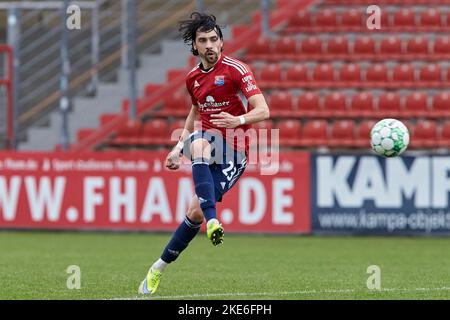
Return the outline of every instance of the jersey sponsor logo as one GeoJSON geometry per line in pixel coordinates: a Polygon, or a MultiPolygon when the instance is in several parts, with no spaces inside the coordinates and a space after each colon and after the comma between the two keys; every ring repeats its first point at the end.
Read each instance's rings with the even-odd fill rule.
{"type": "Polygon", "coordinates": [[[244,77],[243,76],[242,80],[245,84],[246,82],[247,87],[245,88],[246,92],[250,92],[250,91],[258,89],[257,88],[253,81],[253,77],[250,75],[248,75],[244,77]]]}
{"type": "Polygon", "coordinates": [[[208,96],[206,97],[206,101],[204,104],[200,103],[199,102],[199,107],[202,109],[214,107],[212,108],[227,106],[231,103],[229,101],[219,102],[215,102],[215,100],[212,96],[208,96]]]}
{"type": "Polygon", "coordinates": [[[249,82],[253,81],[253,79],[251,75],[248,75],[242,78],[242,82],[249,82]]]}
{"type": "Polygon", "coordinates": [[[250,92],[250,91],[258,89],[257,88],[257,86],[253,84],[249,83],[246,88],[245,87],[246,92],[250,92]]]}
{"type": "Polygon", "coordinates": [[[224,75],[219,75],[221,76],[215,76],[215,79],[214,84],[218,86],[220,86],[224,85],[224,77],[225,79],[224,75]]]}

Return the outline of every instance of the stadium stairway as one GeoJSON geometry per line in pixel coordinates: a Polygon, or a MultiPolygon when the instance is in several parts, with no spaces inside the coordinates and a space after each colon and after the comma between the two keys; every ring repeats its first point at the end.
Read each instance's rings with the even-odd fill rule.
{"type": "MultiPolygon", "coordinates": [[[[76,141],[78,130],[82,128],[94,128],[101,125],[100,118],[101,114],[106,114],[120,112],[122,106],[121,102],[123,98],[127,96],[127,71],[122,69],[119,73],[119,81],[115,83],[100,84],[96,97],[76,97],[73,101],[73,110],[69,115],[69,141],[76,141]]],[[[188,49],[181,41],[171,40],[164,40],[162,43],[162,50],[160,54],[145,55],[141,55],[140,60],[140,66],[137,70],[137,80],[138,84],[151,83],[162,83],[166,81],[165,76],[169,68],[179,68],[184,67],[189,53],[188,49]],[[170,60],[170,64],[166,63],[170,60]]],[[[31,127],[28,135],[29,139],[19,145],[19,150],[26,151],[53,150],[55,146],[60,143],[60,135],[62,123],[61,115],[57,109],[50,114],[50,125],[47,127],[31,127]]],[[[140,85],[138,95],[142,97],[144,86],[140,85]]]]}

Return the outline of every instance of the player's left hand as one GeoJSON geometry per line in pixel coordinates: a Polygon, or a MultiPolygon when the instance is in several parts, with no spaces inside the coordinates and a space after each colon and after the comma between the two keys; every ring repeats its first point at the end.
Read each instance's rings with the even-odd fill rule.
{"type": "Polygon", "coordinates": [[[240,121],[239,118],[230,114],[225,112],[222,112],[218,114],[211,114],[211,123],[215,125],[220,128],[235,128],[240,125],[240,121]]]}

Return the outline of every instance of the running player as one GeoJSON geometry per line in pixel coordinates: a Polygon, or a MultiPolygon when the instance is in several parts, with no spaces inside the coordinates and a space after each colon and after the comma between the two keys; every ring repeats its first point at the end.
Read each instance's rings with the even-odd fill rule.
{"type": "Polygon", "coordinates": [[[160,257],[150,268],[147,275],[139,287],[139,294],[153,294],[158,287],[162,274],[169,263],[174,262],[196,235],[205,218],[207,225],[207,238],[215,245],[223,243],[224,229],[216,214],[216,202],[221,201],[223,196],[235,183],[245,170],[249,149],[248,141],[245,134],[252,124],[269,118],[269,109],[265,100],[255,81],[249,66],[238,60],[227,56],[222,53],[224,45],[221,28],[216,22],[216,16],[193,12],[188,20],[180,22],[180,29],[185,43],[189,44],[193,55],[200,57],[200,63],[189,72],[186,79],[186,86],[192,101],[192,105],[179,141],[166,158],[166,167],[172,170],[178,169],[183,155],[191,159],[193,180],[196,194],[193,198],[185,218],[173,235],[160,257]],[[194,120],[200,115],[201,128],[194,131],[194,120]]]}

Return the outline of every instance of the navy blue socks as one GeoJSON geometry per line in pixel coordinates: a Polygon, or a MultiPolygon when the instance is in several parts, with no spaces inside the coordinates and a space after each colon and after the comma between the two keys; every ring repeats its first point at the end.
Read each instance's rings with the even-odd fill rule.
{"type": "Polygon", "coordinates": [[[164,250],[161,258],[164,262],[169,263],[175,260],[188,245],[191,240],[196,236],[200,229],[201,223],[195,223],[185,216],[185,220],[182,222],[173,235],[170,241],[164,250]]]}

